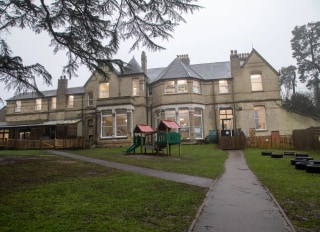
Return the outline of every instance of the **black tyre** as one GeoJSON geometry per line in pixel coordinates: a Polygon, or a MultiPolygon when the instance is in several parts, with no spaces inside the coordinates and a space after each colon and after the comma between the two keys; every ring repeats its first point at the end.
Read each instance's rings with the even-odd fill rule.
{"type": "Polygon", "coordinates": [[[306,165],[306,171],[309,173],[320,173],[320,165],[314,164],[310,165],[306,165]]]}
{"type": "Polygon", "coordinates": [[[295,168],[301,170],[305,170],[307,165],[311,165],[312,163],[309,162],[311,161],[300,161],[295,163],[295,168]]]}
{"type": "Polygon", "coordinates": [[[269,156],[273,153],[270,151],[263,151],[261,152],[262,156],[269,156]]]}
{"type": "Polygon", "coordinates": [[[296,157],[308,157],[309,156],[308,153],[296,153],[296,157]]]}
{"type": "Polygon", "coordinates": [[[283,158],[283,154],[271,154],[271,158],[283,158]]]}

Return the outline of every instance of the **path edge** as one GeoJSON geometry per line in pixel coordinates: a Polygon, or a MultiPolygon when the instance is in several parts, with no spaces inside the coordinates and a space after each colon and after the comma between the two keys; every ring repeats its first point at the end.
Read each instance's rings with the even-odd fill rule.
{"type": "MultiPolygon", "coordinates": [[[[192,232],[196,224],[197,223],[202,212],[208,197],[210,193],[219,179],[222,177],[223,173],[221,174],[215,179],[214,179],[209,188],[202,203],[199,208],[196,215],[191,224],[189,227],[188,232],[192,232]]],[[[293,232],[295,232],[294,230],[293,232]]]]}

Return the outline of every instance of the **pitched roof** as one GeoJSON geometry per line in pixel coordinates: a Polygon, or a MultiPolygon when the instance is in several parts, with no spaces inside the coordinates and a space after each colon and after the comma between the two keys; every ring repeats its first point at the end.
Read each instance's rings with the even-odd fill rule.
{"type": "Polygon", "coordinates": [[[170,79],[179,78],[186,78],[191,77],[199,79],[202,79],[202,76],[200,75],[191,68],[190,67],[190,66],[186,64],[178,57],[177,57],[170,63],[168,67],[163,70],[156,78],[153,82],[160,80],[170,79]]]}
{"type": "Polygon", "coordinates": [[[133,132],[136,133],[153,133],[154,131],[151,127],[151,126],[143,124],[140,124],[136,125],[136,126],[133,132]]]}
{"type": "MultiPolygon", "coordinates": [[[[14,100],[29,99],[33,99],[41,97],[40,95],[35,92],[32,92],[28,93],[21,93],[15,96],[8,99],[7,100],[7,101],[14,100]]],[[[78,94],[84,94],[85,92],[83,87],[73,87],[67,89],[67,95],[78,94]]],[[[57,95],[57,90],[55,89],[53,90],[51,90],[41,91],[44,97],[53,97],[57,95]]]]}
{"type": "Polygon", "coordinates": [[[129,61],[129,62],[126,67],[125,67],[122,75],[135,74],[139,73],[143,73],[143,71],[141,67],[134,57],[129,61]]]}
{"type": "Polygon", "coordinates": [[[162,120],[159,124],[157,130],[162,131],[166,131],[166,129],[177,129],[181,127],[174,121],[168,120],[162,120]]]}
{"type": "Polygon", "coordinates": [[[230,61],[222,62],[208,63],[200,64],[188,65],[183,62],[177,57],[174,61],[170,63],[168,67],[157,68],[147,69],[147,75],[149,78],[151,83],[161,80],[171,79],[178,78],[186,78],[190,77],[205,80],[226,79],[231,78],[231,72],[230,61]]]}

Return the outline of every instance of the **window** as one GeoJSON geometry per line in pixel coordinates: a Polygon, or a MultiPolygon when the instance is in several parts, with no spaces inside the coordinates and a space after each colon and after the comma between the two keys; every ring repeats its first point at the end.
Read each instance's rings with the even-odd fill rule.
{"type": "Polygon", "coordinates": [[[109,83],[100,83],[99,88],[99,98],[109,98],[109,83]]]}
{"type": "Polygon", "coordinates": [[[263,106],[257,106],[255,107],[254,108],[254,113],[255,129],[258,130],[265,130],[267,129],[266,122],[265,111],[265,107],[263,106]]]}
{"type": "Polygon", "coordinates": [[[109,137],[113,136],[113,124],[112,113],[113,112],[110,111],[102,113],[101,126],[101,137],[109,137]]]}
{"type": "Polygon", "coordinates": [[[115,119],[116,125],[115,125],[116,127],[116,136],[127,136],[127,116],[126,112],[120,112],[116,114],[116,121],[115,119]]]}
{"type": "Polygon", "coordinates": [[[202,139],[203,137],[202,120],[202,110],[200,109],[195,109],[194,114],[194,131],[196,139],[202,139]]]}
{"type": "Polygon", "coordinates": [[[93,93],[91,92],[89,92],[87,97],[88,99],[88,104],[87,102],[88,106],[93,106],[93,93]]]}
{"type": "Polygon", "coordinates": [[[54,110],[56,109],[56,97],[52,97],[51,100],[51,109],[54,110]]]}
{"type": "Polygon", "coordinates": [[[200,93],[201,92],[200,89],[200,82],[199,81],[195,81],[194,79],[193,84],[193,93],[200,93]]]}
{"type": "Polygon", "coordinates": [[[101,118],[101,136],[102,138],[115,137],[122,137],[127,136],[127,115],[126,110],[122,110],[114,112],[113,114],[111,110],[110,111],[106,111],[102,113],[101,118]]]}
{"type": "Polygon", "coordinates": [[[165,84],[165,94],[181,93],[185,93],[188,92],[187,84],[187,80],[175,80],[173,81],[166,81],[165,84]]]}
{"type": "Polygon", "coordinates": [[[35,106],[35,111],[40,111],[42,108],[42,99],[36,99],[35,106]]]}
{"type": "Polygon", "coordinates": [[[187,80],[178,80],[177,83],[177,93],[184,93],[188,92],[187,84],[187,80]]]}
{"type": "Polygon", "coordinates": [[[220,109],[219,112],[220,122],[220,126],[221,130],[233,130],[233,110],[230,108],[226,108],[228,109],[220,109]]]}
{"type": "Polygon", "coordinates": [[[73,108],[74,106],[74,96],[73,95],[69,95],[68,98],[68,108],[73,108]]]}
{"type": "Polygon", "coordinates": [[[227,93],[229,92],[228,87],[228,81],[226,80],[219,80],[219,92],[220,94],[227,93]]]}
{"type": "Polygon", "coordinates": [[[176,121],[176,113],[175,109],[169,109],[165,111],[165,119],[167,120],[176,121]]]}
{"type": "Polygon", "coordinates": [[[187,109],[180,109],[179,112],[179,119],[180,131],[181,137],[185,139],[189,139],[190,137],[190,132],[189,115],[189,110],[187,109]]]}
{"type": "Polygon", "coordinates": [[[165,93],[167,94],[171,94],[176,92],[175,89],[175,81],[166,81],[165,84],[165,93]]]}
{"type": "Polygon", "coordinates": [[[21,112],[21,100],[17,100],[15,103],[15,112],[21,112]]]}
{"type": "Polygon", "coordinates": [[[251,79],[252,91],[262,91],[263,89],[261,74],[253,74],[252,76],[251,74],[251,79]]]}
{"type": "Polygon", "coordinates": [[[139,96],[139,79],[133,79],[133,96],[139,96]]]}

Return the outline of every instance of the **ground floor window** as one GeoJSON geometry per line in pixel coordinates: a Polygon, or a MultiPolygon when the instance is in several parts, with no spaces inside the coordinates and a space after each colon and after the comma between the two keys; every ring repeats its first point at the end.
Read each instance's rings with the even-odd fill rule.
{"type": "Polygon", "coordinates": [[[106,110],[108,111],[103,111],[101,114],[101,137],[103,138],[116,137],[123,137],[127,136],[128,132],[127,131],[127,121],[128,119],[126,110],[116,110],[113,112],[110,110],[106,110]]]}
{"type": "Polygon", "coordinates": [[[254,113],[255,129],[258,130],[265,130],[267,129],[265,113],[265,107],[263,106],[255,106],[254,109],[254,113]]]}
{"type": "Polygon", "coordinates": [[[178,123],[180,127],[179,131],[182,139],[190,139],[193,133],[195,139],[203,139],[203,113],[202,115],[203,109],[201,108],[190,108],[186,106],[180,105],[179,106],[171,107],[173,108],[169,107],[167,109],[163,109],[154,111],[155,121],[158,125],[160,121],[160,119],[165,120],[169,120],[174,121],[178,123]]]}

